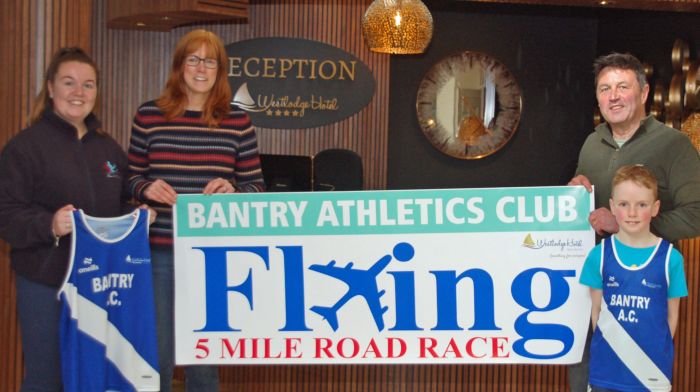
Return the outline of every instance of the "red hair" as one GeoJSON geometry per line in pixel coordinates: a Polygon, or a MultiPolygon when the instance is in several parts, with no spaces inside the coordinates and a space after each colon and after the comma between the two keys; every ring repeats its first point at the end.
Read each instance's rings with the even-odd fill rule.
{"type": "Polygon", "coordinates": [[[649,189],[653,192],[654,200],[658,200],[658,184],[654,175],[644,165],[638,164],[624,165],[618,169],[615,174],[612,181],[613,193],[614,195],[614,188],[622,182],[630,181],[641,187],[649,189]]]}
{"type": "Polygon", "coordinates": [[[173,54],[171,70],[163,93],[155,102],[164,113],[166,119],[171,120],[185,113],[187,102],[186,85],[183,77],[186,57],[197,50],[204,44],[208,58],[215,58],[218,62],[216,79],[202,110],[202,120],[212,126],[216,126],[230,111],[230,105],[232,98],[232,94],[225,67],[228,62],[228,57],[221,39],[215,33],[199,28],[188,33],[180,39],[173,54]]]}

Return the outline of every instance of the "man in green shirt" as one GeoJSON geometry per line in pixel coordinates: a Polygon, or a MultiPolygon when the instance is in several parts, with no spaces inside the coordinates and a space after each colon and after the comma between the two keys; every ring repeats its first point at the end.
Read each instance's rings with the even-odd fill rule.
{"type": "MultiPolygon", "coordinates": [[[[584,185],[589,192],[595,187],[595,210],[589,215],[589,222],[599,236],[607,236],[618,232],[619,228],[615,218],[607,207],[611,192],[611,181],[618,167],[630,164],[642,164],[657,177],[661,210],[651,223],[651,232],[672,242],[700,235],[700,155],[684,134],[661,123],[651,116],[646,116],[645,103],[649,93],[649,88],[641,61],[629,54],[612,53],[598,58],[594,63],[597,102],[605,122],[600,125],[589,135],[580,151],[576,175],[568,185],[584,185]]],[[[586,348],[582,364],[569,367],[569,384],[572,392],[586,391],[588,375],[588,353],[586,348]]]]}

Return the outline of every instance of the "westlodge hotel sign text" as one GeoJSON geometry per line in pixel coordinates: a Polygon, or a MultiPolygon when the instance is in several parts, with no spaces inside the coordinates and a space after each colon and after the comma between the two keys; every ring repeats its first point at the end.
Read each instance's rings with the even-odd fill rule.
{"type": "Polygon", "coordinates": [[[336,47],[316,41],[288,38],[260,38],[233,43],[225,46],[229,57],[228,72],[229,82],[234,93],[233,103],[249,113],[255,125],[259,127],[288,129],[313,127],[337,122],[358,112],[368,104],[374,93],[374,79],[368,67],[354,56],[336,47]]]}

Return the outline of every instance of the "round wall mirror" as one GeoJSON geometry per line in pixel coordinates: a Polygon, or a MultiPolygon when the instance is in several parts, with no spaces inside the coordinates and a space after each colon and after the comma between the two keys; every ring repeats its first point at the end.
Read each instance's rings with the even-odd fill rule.
{"type": "Polygon", "coordinates": [[[508,69],[495,58],[479,52],[466,51],[446,58],[435,64],[424,77],[419,85],[416,103],[417,116],[421,129],[430,142],[438,149],[444,153],[460,159],[479,159],[496,152],[506,144],[516,131],[520,118],[522,103],[519,85],[508,69]]]}

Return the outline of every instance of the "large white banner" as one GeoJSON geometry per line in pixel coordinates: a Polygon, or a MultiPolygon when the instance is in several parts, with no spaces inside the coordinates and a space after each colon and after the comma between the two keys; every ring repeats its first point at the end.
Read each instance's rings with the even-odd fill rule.
{"type": "Polygon", "coordinates": [[[581,360],[591,306],[587,288],[577,283],[584,259],[594,244],[594,234],[587,221],[594,199],[581,187],[510,188],[390,191],[180,195],[174,210],[175,246],[175,308],[176,363],[183,364],[491,363],[574,363],[581,360]]]}

